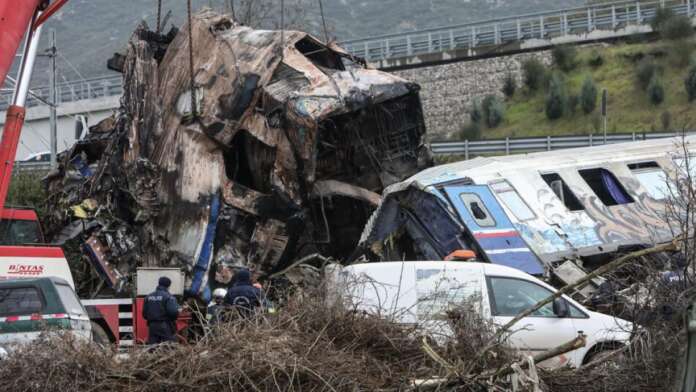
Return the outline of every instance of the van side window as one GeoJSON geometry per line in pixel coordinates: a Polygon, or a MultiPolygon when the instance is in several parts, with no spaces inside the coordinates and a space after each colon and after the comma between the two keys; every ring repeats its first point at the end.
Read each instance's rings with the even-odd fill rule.
{"type": "Polygon", "coordinates": [[[41,312],[43,305],[39,291],[32,287],[19,287],[17,288],[0,288],[0,317],[15,315],[28,315],[41,312]]]}
{"type": "Polygon", "coordinates": [[[460,193],[460,198],[470,214],[480,227],[493,227],[497,224],[483,202],[478,195],[471,193],[460,193]]]}
{"type": "Polygon", "coordinates": [[[623,186],[611,172],[603,168],[579,170],[579,174],[602,202],[606,206],[612,206],[633,203],[633,199],[626,191],[623,186]]]}
{"type": "MultiPolygon", "coordinates": [[[[553,294],[551,291],[535,283],[521,279],[501,277],[488,277],[489,294],[491,305],[492,314],[495,316],[515,316],[524,311],[534,306],[540,301],[545,299],[553,294]]],[[[533,313],[530,317],[558,317],[554,314],[552,303],[549,303],[533,313]]],[[[570,310],[570,318],[587,318],[585,314],[570,303],[568,303],[570,310]]]]}
{"type": "Polygon", "coordinates": [[[490,184],[491,189],[495,192],[504,204],[506,205],[519,221],[524,221],[536,218],[536,216],[526,203],[520,196],[516,190],[512,187],[508,181],[504,180],[496,182],[490,184]]]}
{"type": "Polygon", "coordinates": [[[551,189],[556,195],[570,211],[577,211],[584,210],[584,207],[575,195],[557,173],[549,173],[545,174],[541,174],[542,179],[548,184],[551,189]]]}
{"type": "Polygon", "coordinates": [[[642,162],[638,163],[630,164],[627,166],[652,198],[656,200],[664,200],[670,196],[670,189],[666,174],[656,162],[642,162]]]}

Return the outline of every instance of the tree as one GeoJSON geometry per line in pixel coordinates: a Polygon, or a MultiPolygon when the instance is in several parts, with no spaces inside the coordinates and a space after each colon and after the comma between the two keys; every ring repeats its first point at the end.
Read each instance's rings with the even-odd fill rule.
{"type": "Polygon", "coordinates": [[[517,84],[516,86],[516,81],[514,75],[511,73],[507,73],[504,79],[503,84],[502,92],[503,92],[505,96],[509,98],[513,96],[516,90],[517,84]]]}
{"type": "Polygon", "coordinates": [[[598,92],[594,82],[590,76],[587,76],[584,81],[581,88],[581,97],[580,95],[581,105],[582,109],[585,114],[590,114],[595,110],[597,102],[597,98],[598,92]]]}
{"type": "Polygon", "coordinates": [[[546,81],[547,77],[547,73],[546,68],[538,59],[534,58],[530,58],[522,63],[522,67],[524,83],[528,87],[530,91],[535,91],[542,88],[546,81]]]}
{"type": "Polygon", "coordinates": [[[647,90],[649,99],[654,105],[658,105],[664,101],[665,95],[663,84],[660,78],[656,74],[653,78],[648,86],[647,90]]]}
{"type": "Polygon", "coordinates": [[[475,99],[472,103],[470,111],[470,118],[472,123],[475,124],[479,124],[483,117],[482,108],[481,110],[481,105],[477,99],[475,99]]]}
{"type": "Polygon", "coordinates": [[[574,45],[565,44],[567,45],[562,45],[554,46],[552,50],[552,55],[554,62],[562,71],[566,72],[570,71],[576,67],[577,63],[576,59],[577,55],[577,51],[574,45]]]}
{"type": "Polygon", "coordinates": [[[636,73],[637,81],[639,85],[643,90],[647,89],[650,83],[662,70],[655,62],[651,57],[647,57],[640,61],[636,69],[636,73]]]}
{"type": "Polygon", "coordinates": [[[567,94],[564,82],[560,76],[555,73],[551,78],[549,87],[549,91],[546,98],[545,107],[546,117],[551,120],[554,120],[562,117],[566,111],[567,99],[567,94]]]}
{"type": "Polygon", "coordinates": [[[494,95],[487,95],[481,103],[481,110],[482,118],[486,124],[490,128],[494,128],[498,126],[504,119],[505,109],[503,103],[494,95]]]}

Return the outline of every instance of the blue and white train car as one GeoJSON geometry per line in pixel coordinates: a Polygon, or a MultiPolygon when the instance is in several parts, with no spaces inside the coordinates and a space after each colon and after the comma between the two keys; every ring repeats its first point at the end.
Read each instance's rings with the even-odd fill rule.
{"type": "Polygon", "coordinates": [[[546,274],[570,260],[576,265],[592,268],[612,258],[617,251],[669,241],[680,231],[678,212],[685,184],[690,177],[690,155],[696,152],[696,136],[634,142],[558,151],[473,159],[430,168],[386,189],[381,203],[365,227],[360,245],[366,255],[381,260],[441,260],[459,249],[473,249],[478,259],[517,268],[534,275],[546,274]]]}

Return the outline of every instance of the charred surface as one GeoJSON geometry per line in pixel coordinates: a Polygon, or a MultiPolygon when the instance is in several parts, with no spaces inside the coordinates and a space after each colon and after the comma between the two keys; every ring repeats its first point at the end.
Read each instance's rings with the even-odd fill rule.
{"type": "Polygon", "coordinates": [[[291,265],[294,259],[316,252],[342,260],[351,255],[384,187],[416,173],[431,163],[424,141],[425,130],[417,85],[388,74],[366,68],[340,49],[297,31],[262,31],[240,26],[224,15],[205,10],[193,17],[191,38],[186,28],[159,35],[141,24],[132,36],[126,52],[109,63],[124,74],[124,93],[118,114],[90,129],[90,134],[63,157],[58,170],[47,177],[51,210],[49,230],[54,239],[73,238],[89,239],[87,257],[110,288],[117,291],[127,291],[138,266],[178,266],[187,271],[189,295],[202,296],[208,288],[229,283],[230,269],[244,265],[267,275],[291,265]],[[192,90],[188,54],[190,40],[194,54],[195,117],[191,105],[192,90]]]}

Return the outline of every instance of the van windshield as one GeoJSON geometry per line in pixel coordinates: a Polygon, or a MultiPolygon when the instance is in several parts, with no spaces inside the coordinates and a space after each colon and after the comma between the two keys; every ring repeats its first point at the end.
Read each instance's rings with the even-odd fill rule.
{"type": "Polygon", "coordinates": [[[84,313],[84,310],[75,293],[70,286],[63,284],[57,284],[56,287],[57,290],[65,309],[65,312],[69,314],[76,314],[80,315],[84,313]]]}

